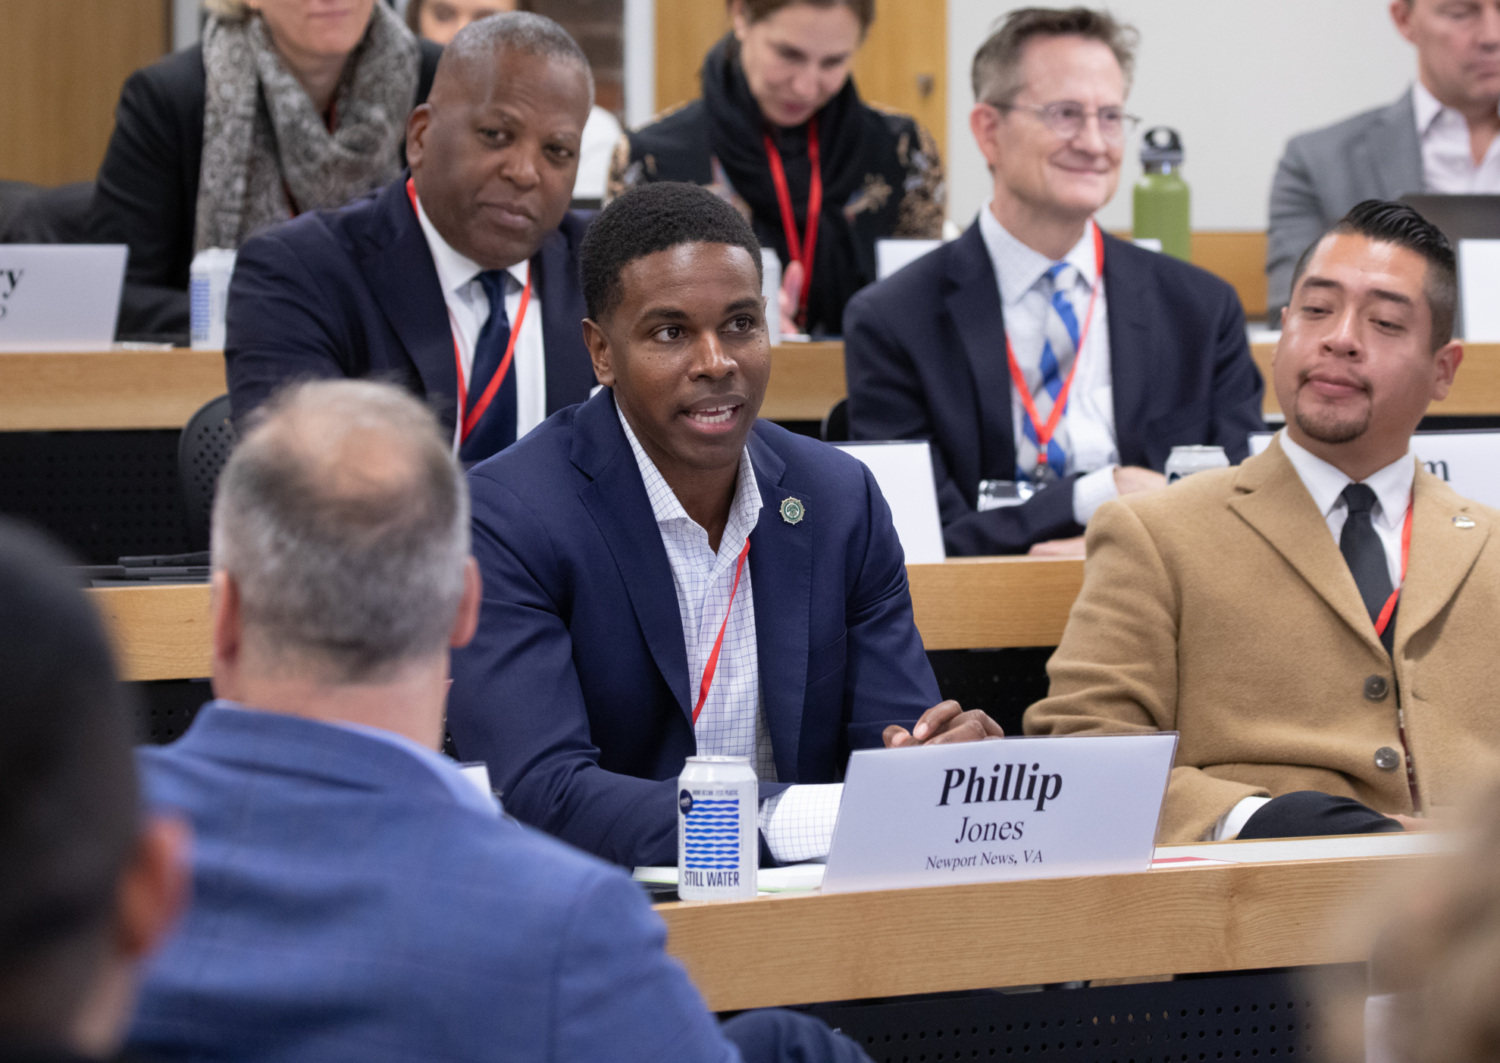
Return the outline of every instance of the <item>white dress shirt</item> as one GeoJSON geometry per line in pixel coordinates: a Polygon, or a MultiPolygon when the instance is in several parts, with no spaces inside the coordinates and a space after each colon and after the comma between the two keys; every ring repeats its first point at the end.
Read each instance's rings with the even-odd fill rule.
{"type": "MultiPolygon", "coordinates": [[[[418,218],[432,256],[448,313],[451,332],[456,339],[464,385],[467,390],[472,368],[475,344],[490,313],[489,299],[477,277],[483,268],[450,246],[433,225],[418,201],[418,218]]],[[[517,391],[517,436],[518,440],[546,418],[545,358],[540,291],[533,287],[527,312],[517,337],[510,373],[514,375],[517,391]]],[[[507,269],[505,309],[513,330],[516,326],[524,288],[529,275],[529,261],[522,261],[507,269]]],[[[463,411],[459,411],[455,426],[454,447],[456,453],[460,445],[463,411]]]]}
{"type": "MultiPolygon", "coordinates": [[[[1106,290],[1100,277],[1098,300],[1075,364],[1077,368],[1061,427],[1066,433],[1067,473],[1086,473],[1074,483],[1073,506],[1076,523],[1086,524],[1100,505],[1118,496],[1113,473],[1120,460],[1115,433],[1106,290]]],[[[1054,262],[1005,231],[988,204],[980,211],[979,226],[997,279],[1006,333],[1022,370],[1032,370],[1039,364],[1044,343],[1044,331],[1050,306],[1044,278],[1054,262]]],[[[1100,271],[1095,256],[1093,225],[1063,259],[1075,268],[1073,286],[1066,294],[1074,306],[1080,329],[1084,328],[1092,287],[1100,271]]],[[[1020,449],[1027,417],[1020,393],[1010,386],[1015,446],[1020,449]]],[[[1006,359],[1005,337],[997,336],[994,358],[1006,359]]]]}
{"type": "MultiPolygon", "coordinates": [[[[722,624],[724,637],[710,691],[693,729],[699,755],[748,756],[760,781],[777,781],[774,756],[761,696],[754,602],[748,555],[734,591],[739,557],[759,518],[763,502],[748,449],[742,451],[735,492],[717,552],[711,548],[706,530],[692,519],[643,448],[623,414],[618,415],[640,471],[671,569],[685,643],[691,704],[696,705],[703,676],[722,624]]],[[[842,791],[839,785],[793,786],[761,804],[758,822],[773,855],[782,863],[826,857],[842,791]]]]}
{"type": "MultiPolygon", "coordinates": [[[[1408,454],[1361,481],[1373,490],[1376,500],[1370,519],[1385,551],[1392,588],[1400,588],[1402,581],[1401,539],[1407,511],[1411,502],[1415,472],[1415,458],[1408,454]]],[[[1348,508],[1341,496],[1345,488],[1354,481],[1344,473],[1297,443],[1282,429],[1278,434],[1280,445],[1322,515],[1337,544],[1348,516],[1348,508]]],[[[1271,799],[1262,797],[1249,797],[1241,800],[1219,821],[1211,840],[1234,839],[1253,813],[1271,799]]]]}
{"type": "Polygon", "coordinates": [[[1500,135],[1492,140],[1482,160],[1477,165],[1473,160],[1469,126],[1463,115],[1446,107],[1418,80],[1413,87],[1413,103],[1417,131],[1421,145],[1425,190],[1432,193],[1455,194],[1478,193],[1500,193],[1500,135]]]}

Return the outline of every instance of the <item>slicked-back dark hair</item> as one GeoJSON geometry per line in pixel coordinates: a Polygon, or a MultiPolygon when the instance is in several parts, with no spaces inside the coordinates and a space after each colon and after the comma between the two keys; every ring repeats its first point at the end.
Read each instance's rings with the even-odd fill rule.
{"type": "Polygon", "coordinates": [[[1134,57],[1138,34],[1133,27],[1121,23],[1106,11],[1097,11],[1080,6],[1067,9],[1029,7],[1012,10],[977,50],[971,65],[971,83],[976,102],[1001,107],[1009,106],[1024,87],[1021,70],[1026,47],[1032,39],[1069,36],[1098,41],[1111,49],[1124,76],[1127,90],[1132,82],[1134,57]]]}
{"type": "Polygon", "coordinates": [[[753,258],[758,277],[764,278],[760,246],[751,226],[733,206],[699,185],[677,182],[656,182],[637,186],[611,202],[590,225],[580,251],[583,288],[589,318],[600,323],[617,307],[623,293],[620,276],[626,266],[637,259],[687,243],[715,243],[743,247],[753,258]]]}
{"type": "Polygon", "coordinates": [[[117,680],[110,650],[98,616],[63,567],[69,561],[40,535],[0,518],[0,1043],[23,1033],[35,1037],[56,1036],[65,1029],[103,959],[104,938],[114,914],[117,886],[141,830],[132,743],[134,726],[131,700],[117,680]]]}
{"type": "Polygon", "coordinates": [[[1359,235],[1374,241],[1394,244],[1412,251],[1424,258],[1427,264],[1424,292],[1431,315],[1431,344],[1434,352],[1452,340],[1457,306],[1457,269],[1455,252],[1443,233],[1411,206],[1400,202],[1369,199],[1358,204],[1326,233],[1306,249],[1298,260],[1291,282],[1291,292],[1295,291],[1315,251],[1329,235],[1359,235]]]}

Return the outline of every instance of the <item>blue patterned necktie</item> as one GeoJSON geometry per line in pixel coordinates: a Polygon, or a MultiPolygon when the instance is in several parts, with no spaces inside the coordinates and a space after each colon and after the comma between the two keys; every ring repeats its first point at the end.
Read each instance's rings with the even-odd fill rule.
{"type": "MultiPolygon", "coordinates": [[[[511,328],[505,306],[506,272],[498,270],[486,270],[476,276],[489,300],[490,312],[476,342],[467,391],[467,400],[470,410],[477,404],[503,361],[510,340],[511,328]]],[[[514,359],[488,408],[460,447],[460,459],[466,463],[472,463],[493,455],[515,441],[517,430],[517,392],[514,359]]]]}
{"type": "MultiPolygon", "coordinates": [[[[1038,365],[1023,368],[1039,421],[1044,426],[1051,415],[1055,401],[1076,360],[1079,337],[1079,324],[1073,305],[1065,293],[1077,271],[1065,261],[1053,265],[1044,276],[1041,288],[1049,303],[1043,326],[1044,341],[1038,365]]],[[[1065,422],[1060,419],[1055,432],[1048,443],[1045,456],[1041,454],[1036,427],[1029,417],[1023,416],[1023,438],[1017,453],[1018,480],[1041,483],[1059,479],[1067,473],[1067,443],[1065,422]]]]}

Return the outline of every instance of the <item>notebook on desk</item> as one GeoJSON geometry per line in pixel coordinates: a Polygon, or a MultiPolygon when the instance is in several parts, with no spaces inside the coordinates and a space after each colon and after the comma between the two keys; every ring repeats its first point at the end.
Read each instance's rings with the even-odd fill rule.
{"type": "Polygon", "coordinates": [[[120,303],[128,251],[126,245],[48,245],[0,244],[0,351],[107,350],[113,342],[120,303]]]}

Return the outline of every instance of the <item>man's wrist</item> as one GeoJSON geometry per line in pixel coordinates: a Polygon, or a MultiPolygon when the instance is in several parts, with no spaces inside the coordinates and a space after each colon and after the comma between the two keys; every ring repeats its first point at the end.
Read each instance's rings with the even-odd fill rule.
{"type": "Polygon", "coordinates": [[[1118,497],[1118,490],[1114,475],[1116,465],[1112,464],[1080,476],[1073,484],[1073,510],[1075,522],[1085,527],[1100,506],[1118,497]]]}

